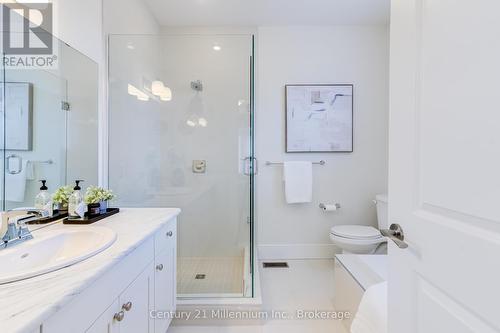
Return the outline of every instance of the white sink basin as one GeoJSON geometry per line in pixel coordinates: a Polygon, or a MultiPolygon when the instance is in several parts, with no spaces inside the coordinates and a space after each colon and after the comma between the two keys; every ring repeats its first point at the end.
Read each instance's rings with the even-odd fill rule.
{"type": "Polygon", "coordinates": [[[0,274],[0,284],[12,282],[44,274],[75,264],[93,256],[105,250],[115,242],[116,238],[116,233],[108,227],[70,227],[33,233],[34,239],[25,242],[5,249],[0,250],[0,261],[1,265],[0,274]]]}

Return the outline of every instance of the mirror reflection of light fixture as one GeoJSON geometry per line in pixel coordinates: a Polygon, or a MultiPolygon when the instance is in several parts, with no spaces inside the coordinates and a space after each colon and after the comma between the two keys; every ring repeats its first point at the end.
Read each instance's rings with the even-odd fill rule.
{"type": "Polygon", "coordinates": [[[165,87],[162,81],[160,81],[156,80],[152,82],[151,86],[151,90],[152,94],[157,96],[161,96],[162,93],[165,87]]]}
{"type": "Polygon", "coordinates": [[[206,127],[208,124],[207,120],[205,118],[201,117],[198,120],[198,124],[203,127],[206,127]]]}
{"type": "Polygon", "coordinates": [[[157,96],[163,101],[168,101],[172,100],[172,93],[170,88],[166,87],[162,81],[156,80],[151,82],[151,93],[156,96],[157,96]]]}
{"type": "Polygon", "coordinates": [[[149,101],[149,96],[145,95],[139,95],[141,96],[137,96],[137,99],[141,101],[149,101]]]}
{"type": "Polygon", "coordinates": [[[139,90],[137,88],[130,84],[128,84],[128,94],[133,96],[137,96],[139,94],[139,90]]]}
{"type": "Polygon", "coordinates": [[[170,88],[166,87],[165,86],[161,94],[160,95],[160,99],[163,101],[171,101],[172,99],[172,93],[170,88]]]}
{"type": "Polygon", "coordinates": [[[130,84],[128,84],[128,86],[127,90],[129,95],[135,96],[138,100],[143,101],[147,101],[149,100],[149,96],[145,93],[134,86],[130,84]]]}
{"type": "Polygon", "coordinates": [[[190,127],[208,127],[208,119],[207,121],[205,106],[202,99],[201,93],[198,90],[191,100],[188,109],[186,121],[186,125],[190,127]]]}
{"type": "Polygon", "coordinates": [[[197,120],[195,116],[192,116],[187,119],[186,124],[191,127],[196,127],[197,125],[197,120]]]}

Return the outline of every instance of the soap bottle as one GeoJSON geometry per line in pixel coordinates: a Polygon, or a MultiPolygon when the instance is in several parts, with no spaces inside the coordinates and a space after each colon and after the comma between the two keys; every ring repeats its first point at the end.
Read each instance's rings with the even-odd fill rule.
{"type": "Polygon", "coordinates": [[[48,211],[48,217],[52,217],[53,215],[53,203],[51,195],[48,192],[48,188],[46,185],[46,180],[41,180],[39,181],[43,184],[40,188],[40,192],[36,195],[35,200],[35,208],[38,209],[42,209],[48,211]]]}
{"type": "Polygon", "coordinates": [[[80,182],[83,182],[83,180],[75,180],[75,185],[73,193],[71,195],[68,200],[68,214],[70,219],[75,219],[82,218],[84,217],[85,209],[83,202],[83,197],[80,191],[82,189],[79,185],[80,182]]]}

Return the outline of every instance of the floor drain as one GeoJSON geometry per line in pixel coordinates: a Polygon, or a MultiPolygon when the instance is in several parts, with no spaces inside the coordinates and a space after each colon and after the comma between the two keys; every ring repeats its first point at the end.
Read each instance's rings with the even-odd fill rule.
{"type": "Polygon", "coordinates": [[[206,275],[204,274],[196,274],[195,279],[202,280],[200,279],[205,279],[206,275]]]}
{"type": "Polygon", "coordinates": [[[263,265],[264,268],[287,268],[289,267],[287,262],[264,262],[263,265]]]}

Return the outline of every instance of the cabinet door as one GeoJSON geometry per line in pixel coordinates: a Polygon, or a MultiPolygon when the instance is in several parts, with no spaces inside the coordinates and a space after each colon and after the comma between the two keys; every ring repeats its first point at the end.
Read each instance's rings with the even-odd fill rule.
{"type": "Polygon", "coordinates": [[[99,316],[97,320],[93,323],[91,327],[84,332],[88,333],[118,333],[118,321],[114,320],[114,316],[120,311],[118,300],[116,300],[104,313],[99,316]]]}
{"type": "Polygon", "coordinates": [[[154,283],[154,276],[153,263],[151,263],[141,275],[135,279],[119,297],[119,303],[120,311],[123,311],[123,319],[120,323],[120,333],[144,333],[151,332],[154,330],[149,328],[150,318],[150,314],[149,313],[152,302],[154,283]]]}
{"type": "Polygon", "coordinates": [[[164,240],[166,243],[161,252],[155,255],[155,311],[167,312],[163,319],[154,319],[155,333],[165,333],[171,321],[171,314],[175,313],[176,305],[176,246],[176,234],[175,221],[167,234],[172,235],[164,240]]]}

